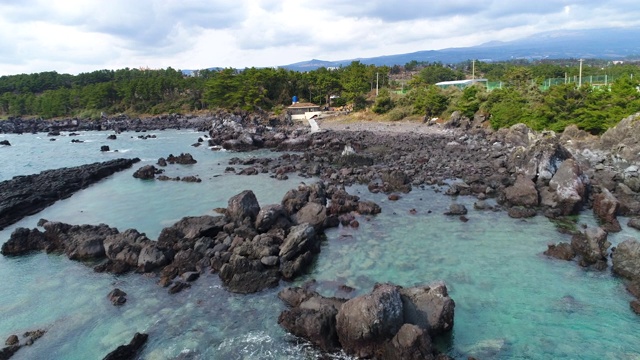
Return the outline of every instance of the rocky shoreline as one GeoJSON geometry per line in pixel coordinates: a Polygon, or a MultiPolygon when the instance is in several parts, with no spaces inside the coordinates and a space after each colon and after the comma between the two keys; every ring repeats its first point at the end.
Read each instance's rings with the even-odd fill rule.
{"type": "MultiPolygon", "coordinates": [[[[205,131],[210,128],[210,124],[215,121],[237,121],[241,118],[249,118],[256,123],[269,123],[270,119],[266,113],[259,113],[251,114],[239,111],[235,112],[218,111],[202,115],[169,114],[151,117],[133,118],[127,115],[103,116],[98,119],[71,118],[54,120],[47,120],[39,118],[29,118],[11,117],[4,121],[0,121],[0,133],[12,133],[16,134],[29,133],[56,133],[62,131],[99,131],[112,130],[116,132],[132,131],[141,132],[154,130],[175,129],[196,129],[205,131]]],[[[281,123],[276,119],[271,119],[273,125],[281,123]]]]}
{"type": "Polygon", "coordinates": [[[67,198],[77,191],[83,189],[100,180],[111,175],[116,172],[129,168],[135,163],[140,162],[138,158],[132,159],[118,159],[79,166],[44,171],[38,174],[22,176],[17,176],[10,180],[0,182],[0,230],[18,221],[24,217],[38,212],[59,200],[67,198]]]}
{"type": "MultiPolygon", "coordinates": [[[[640,243],[636,240],[626,240],[613,250],[607,240],[607,233],[621,230],[617,216],[630,216],[629,227],[640,228],[640,178],[638,168],[640,123],[638,115],[625,120],[598,139],[571,127],[559,134],[549,132],[537,133],[521,125],[494,132],[467,122],[437,128],[411,124],[411,131],[372,131],[347,128],[310,133],[307,128],[275,127],[246,115],[211,119],[208,143],[213,150],[247,151],[269,149],[279,152],[272,157],[231,160],[226,172],[242,176],[266,173],[277,179],[286,179],[290,173],[320,180],[317,184],[301,186],[288,192],[279,204],[260,206],[251,191],[245,191],[231,198],[222,216],[187,217],[162,231],[156,242],[133,229],[122,232],[103,224],[97,226],[65,224],[43,220],[39,223],[45,230],[17,228],[2,248],[2,254],[13,256],[41,250],[65,253],[70,259],[88,261],[96,270],[118,274],[130,271],[156,274],[171,293],[180,292],[205,271],[216,272],[229,292],[250,293],[277,285],[281,279],[290,280],[301,274],[319,252],[323,229],[340,225],[358,227],[358,218],[379,212],[381,208],[346,193],[345,186],[364,183],[371,192],[384,192],[393,201],[417,187],[436,186],[445,188],[449,196],[468,195],[476,197],[475,208],[504,211],[514,219],[542,215],[566,224],[573,237],[571,243],[551,244],[545,255],[565,260],[577,259],[580,266],[600,271],[608,269],[607,258],[612,257],[614,273],[628,280],[629,293],[640,297],[640,243]],[[590,209],[600,221],[600,227],[582,229],[568,217],[590,209]],[[489,206],[484,200],[495,199],[497,206],[489,206]]],[[[285,289],[279,296],[292,308],[282,313],[279,323],[290,332],[329,352],[341,349],[356,356],[394,358],[448,358],[433,351],[430,336],[440,333],[416,319],[408,320],[405,309],[420,307],[403,299],[411,292],[429,292],[430,286],[404,289],[392,284],[376,286],[371,294],[349,300],[323,297],[306,288],[285,289]],[[366,319],[354,320],[347,315],[349,306],[382,310],[366,319]],[[346,324],[362,320],[363,333],[351,332],[346,324]]],[[[453,208],[448,212],[464,221],[465,208],[453,208]]],[[[447,298],[446,285],[436,285],[440,298],[447,298]]],[[[631,309],[640,315],[640,301],[632,300],[631,309]]],[[[437,311],[437,307],[426,307],[425,313],[437,311]]],[[[453,323],[453,304],[451,310],[449,330],[453,323]]]]}

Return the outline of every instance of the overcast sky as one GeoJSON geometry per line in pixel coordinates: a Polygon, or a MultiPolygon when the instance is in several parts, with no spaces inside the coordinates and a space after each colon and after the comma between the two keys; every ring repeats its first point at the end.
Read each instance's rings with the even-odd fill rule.
{"type": "Polygon", "coordinates": [[[640,26],[640,0],[589,0],[581,1],[547,0],[423,0],[386,1],[378,0],[130,0],[0,0],[0,75],[49,71],[74,74],[101,69],[149,67],[154,68],[199,69],[218,66],[223,67],[278,66],[311,59],[338,60],[369,57],[443,48],[471,46],[495,40],[507,41],[550,30],[566,30],[608,27],[640,26]]]}

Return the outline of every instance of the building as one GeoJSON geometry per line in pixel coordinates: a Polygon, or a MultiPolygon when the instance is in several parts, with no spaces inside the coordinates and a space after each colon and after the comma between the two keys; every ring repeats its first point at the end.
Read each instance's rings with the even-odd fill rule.
{"type": "Polygon", "coordinates": [[[486,87],[487,83],[487,79],[467,79],[465,80],[447,81],[436,83],[435,85],[439,87],[444,89],[452,86],[456,87],[460,89],[463,89],[476,83],[480,83],[486,87]]]}
{"type": "Polygon", "coordinates": [[[317,115],[321,115],[320,106],[312,103],[302,103],[296,102],[287,108],[287,113],[291,118],[291,120],[308,120],[317,115]]]}

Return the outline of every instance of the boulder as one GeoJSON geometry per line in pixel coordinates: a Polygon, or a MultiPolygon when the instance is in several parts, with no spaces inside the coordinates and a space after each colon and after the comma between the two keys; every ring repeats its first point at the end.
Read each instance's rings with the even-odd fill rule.
{"type": "Polygon", "coordinates": [[[279,283],[280,277],[278,269],[268,268],[263,265],[260,260],[252,260],[242,256],[233,255],[228,263],[224,264],[220,269],[219,276],[227,289],[232,292],[245,294],[257,292],[270,287],[275,287],[279,283]]]}
{"type": "Polygon", "coordinates": [[[265,232],[272,228],[278,228],[287,229],[292,225],[288,217],[287,217],[283,206],[279,204],[270,204],[272,205],[267,205],[261,208],[256,217],[255,229],[259,232],[265,232]]]}
{"type": "Polygon", "coordinates": [[[453,203],[455,204],[450,204],[449,208],[450,209],[443,214],[447,215],[466,215],[468,211],[467,211],[466,207],[462,204],[461,204],[453,203]]]}
{"type": "Polygon", "coordinates": [[[0,253],[6,256],[11,256],[22,255],[32,251],[39,251],[44,250],[47,244],[44,234],[37,229],[30,230],[30,229],[19,227],[14,230],[11,234],[9,240],[5,242],[2,246],[0,253]]]}
{"type": "Polygon", "coordinates": [[[572,260],[576,256],[575,252],[572,247],[571,244],[562,242],[556,245],[554,244],[549,244],[547,249],[544,253],[544,255],[559,259],[568,261],[572,260]]]}
{"type": "Polygon", "coordinates": [[[14,334],[15,335],[10,335],[5,342],[5,345],[8,346],[12,346],[17,345],[19,344],[19,340],[18,336],[14,334]]]}
{"type": "Polygon", "coordinates": [[[145,180],[154,179],[156,174],[160,174],[162,171],[156,168],[152,165],[145,165],[140,168],[134,172],[133,177],[145,180]]]}
{"type": "Polygon", "coordinates": [[[170,163],[171,164],[177,164],[188,165],[197,163],[197,161],[193,158],[191,154],[187,153],[181,153],[178,157],[175,156],[171,154],[166,158],[166,162],[170,163]]]}
{"type": "Polygon", "coordinates": [[[108,152],[110,151],[110,147],[106,145],[102,145],[100,148],[100,151],[103,152],[108,152]]]}
{"type": "Polygon", "coordinates": [[[444,283],[440,282],[427,286],[420,286],[400,289],[400,293],[403,305],[403,314],[404,322],[416,325],[433,336],[447,332],[453,328],[455,303],[448,295],[448,290],[444,283]]]}
{"type": "Polygon", "coordinates": [[[249,218],[254,223],[260,210],[260,206],[254,193],[250,190],[246,190],[232,197],[228,201],[228,206],[226,212],[228,218],[235,222],[240,223],[246,218],[249,218]]]}
{"type": "Polygon", "coordinates": [[[120,346],[113,351],[106,355],[103,360],[131,360],[135,359],[137,355],[148,339],[148,335],[139,333],[136,332],[129,344],[120,346]]]}
{"type": "Polygon", "coordinates": [[[338,300],[332,301],[314,294],[308,299],[301,302],[293,308],[283,311],[278,318],[278,323],[286,330],[294,335],[305,339],[326,352],[334,352],[340,349],[340,344],[336,329],[336,316],[338,312],[336,305],[342,302],[338,300]]]}
{"type": "Polygon", "coordinates": [[[377,284],[372,293],[356,297],[344,303],[339,310],[336,319],[336,325],[339,341],[345,351],[354,356],[366,358],[375,356],[380,350],[384,343],[394,337],[403,324],[403,304],[400,293],[397,287],[390,284],[377,284]]]}
{"type": "Polygon", "coordinates": [[[634,239],[626,239],[618,245],[612,255],[613,268],[613,272],[628,279],[636,281],[640,280],[640,242],[634,239]]]}
{"type": "Polygon", "coordinates": [[[313,226],[307,223],[298,225],[291,228],[280,249],[279,255],[282,261],[290,261],[308,251],[318,252],[320,248],[320,245],[316,235],[316,232],[313,226]]]}
{"type": "Polygon", "coordinates": [[[107,297],[111,302],[113,305],[118,306],[122,305],[126,302],[126,298],[127,294],[123,291],[117,288],[116,288],[110,292],[107,297]]]}
{"type": "Polygon", "coordinates": [[[158,250],[157,244],[152,242],[142,247],[138,256],[137,267],[139,272],[149,272],[155,270],[164,266],[169,263],[169,259],[159,248],[158,250]]]}
{"type": "Polygon", "coordinates": [[[383,358],[391,360],[431,360],[435,359],[433,352],[431,339],[426,331],[415,325],[411,324],[405,323],[384,349],[383,358]]]}
{"type": "Polygon", "coordinates": [[[0,145],[9,146],[11,146],[10,142],[7,140],[2,140],[1,142],[0,140],[0,145]]]}
{"type": "Polygon", "coordinates": [[[628,226],[635,229],[640,230],[640,218],[636,217],[629,219],[627,226],[628,226]]]}
{"type": "Polygon", "coordinates": [[[572,158],[571,153],[559,143],[557,138],[551,134],[545,134],[542,138],[535,141],[533,145],[528,148],[520,148],[513,152],[511,156],[510,162],[515,168],[515,173],[520,173],[542,185],[547,185],[558,169],[561,163],[568,159],[572,158]]]}
{"type": "Polygon", "coordinates": [[[313,202],[309,202],[291,216],[295,224],[300,224],[307,223],[311,225],[318,231],[323,231],[325,223],[327,219],[327,211],[326,207],[320,204],[313,202]]]}
{"type": "Polygon", "coordinates": [[[612,245],[608,242],[606,231],[599,227],[585,229],[585,233],[580,233],[573,236],[571,242],[571,246],[577,255],[581,256],[580,265],[585,267],[595,264],[597,269],[602,270],[607,266],[606,256],[607,254],[607,249],[612,245]]]}
{"type": "Polygon", "coordinates": [[[586,197],[586,192],[588,184],[588,178],[583,176],[579,165],[574,159],[570,158],[563,161],[549,182],[549,188],[555,192],[555,196],[557,207],[563,216],[577,214],[581,208],[586,197]]]}
{"type": "Polygon", "coordinates": [[[538,206],[539,201],[538,198],[538,192],[533,181],[529,178],[523,175],[518,175],[515,184],[505,189],[505,195],[507,200],[511,205],[516,206],[533,207],[538,206]]]}
{"type": "Polygon", "coordinates": [[[520,206],[517,206],[509,208],[507,212],[509,217],[517,219],[534,217],[537,213],[535,209],[531,208],[527,208],[520,206]]]}
{"type": "Polygon", "coordinates": [[[617,232],[621,230],[621,227],[617,219],[617,214],[620,206],[619,202],[613,194],[606,188],[602,188],[602,192],[594,196],[593,207],[593,211],[595,216],[608,231],[617,232]]]}

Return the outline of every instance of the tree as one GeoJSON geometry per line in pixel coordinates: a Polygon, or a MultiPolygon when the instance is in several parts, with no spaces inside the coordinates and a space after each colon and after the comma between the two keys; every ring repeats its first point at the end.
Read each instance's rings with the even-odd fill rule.
{"type": "Polygon", "coordinates": [[[378,97],[377,95],[373,108],[372,106],[372,111],[378,114],[383,114],[389,111],[394,107],[394,103],[389,92],[385,87],[379,91],[378,97]]]}
{"type": "Polygon", "coordinates": [[[443,113],[447,108],[449,104],[449,98],[436,86],[432,85],[425,88],[423,87],[415,90],[412,96],[414,100],[413,103],[414,113],[416,114],[425,115],[425,119],[430,119],[443,113]]]}

